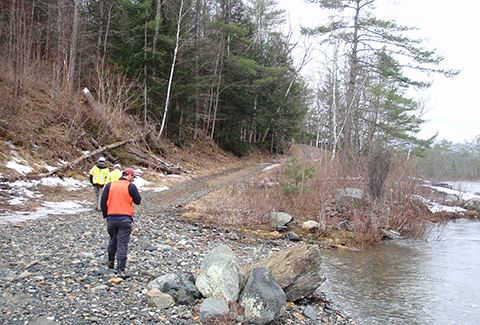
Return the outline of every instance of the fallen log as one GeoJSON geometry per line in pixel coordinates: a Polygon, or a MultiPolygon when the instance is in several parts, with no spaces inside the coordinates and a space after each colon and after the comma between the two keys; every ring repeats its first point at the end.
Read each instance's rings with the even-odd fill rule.
{"type": "Polygon", "coordinates": [[[46,176],[50,176],[68,167],[72,167],[83,160],[95,155],[99,154],[106,150],[115,148],[124,145],[130,141],[131,140],[126,140],[124,141],[116,142],[106,146],[100,148],[87,154],[76,159],[70,162],[68,162],[59,167],[56,168],[49,172],[45,174],[37,175],[42,177],[46,176]]]}
{"type": "Polygon", "coordinates": [[[181,174],[181,170],[177,168],[172,166],[156,157],[153,157],[161,161],[163,165],[157,163],[148,158],[148,157],[139,151],[133,148],[128,148],[129,152],[136,156],[137,161],[147,167],[158,169],[163,171],[168,174],[181,174]]]}

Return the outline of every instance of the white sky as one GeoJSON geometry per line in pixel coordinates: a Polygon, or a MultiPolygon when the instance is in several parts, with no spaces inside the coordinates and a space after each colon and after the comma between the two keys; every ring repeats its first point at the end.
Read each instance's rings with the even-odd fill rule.
{"type": "MultiPolygon", "coordinates": [[[[425,138],[433,135],[438,131],[437,141],[444,139],[457,143],[472,139],[480,134],[480,105],[476,95],[479,90],[477,79],[480,74],[480,58],[477,51],[479,47],[476,43],[476,35],[480,30],[478,23],[478,14],[480,10],[480,1],[472,0],[459,0],[455,2],[432,0],[377,0],[375,4],[377,8],[376,14],[378,18],[391,19],[396,19],[398,24],[421,29],[419,36],[430,40],[423,46],[427,49],[436,49],[438,54],[445,56],[445,60],[439,68],[463,70],[457,77],[450,79],[437,75],[432,86],[424,96],[429,99],[427,106],[431,109],[423,118],[428,121],[423,127],[420,137],[425,138]]],[[[315,22],[324,23],[318,19],[322,16],[318,5],[306,3],[302,0],[279,0],[279,8],[286,9],[290,17],[292,28],[299,25],[311,27],[319,25],[315,22]]],[[[304,71],[316,70],[312,62],[304,71]]]]}

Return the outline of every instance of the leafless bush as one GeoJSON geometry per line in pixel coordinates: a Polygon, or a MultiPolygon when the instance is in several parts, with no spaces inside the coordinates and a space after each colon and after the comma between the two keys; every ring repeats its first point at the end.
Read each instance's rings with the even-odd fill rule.
{"type": "Polygon", "coordinates": [[[369,160],[368,165],[368,177],[369,187],[370,193],[375,200],[381,199],[383,192],[383,186],[390,171],[391,159],[392,156],[389,150],[378,145],[374,149],[369,160]]]}
{"type": "Polygon", "coordinates": [[[325,237],[334,236],[340,232],[346,232],[348,239],[360,244],[378,242],[384,235],[381,229],[396,230],[406,236],[422,238],[427,231],[430,223],[426,217],[430,214],[418,197],[426,194],[416,168],[403,159],[392,157],[390,161],[390,173],[384,174],[382,200],[368,200],[364,207],[352,207],[347,211],[336,211],[335,199],[339,189],[350,187],[365,189],[369,163],[366,159],[359,159],[346,175],[342,166],[336,160],[321,164],[305,160],[301,162],[307,166],[315,165],[316,177],[308,182],[309,191],[296,196],[285,196],[280,185],[286,177],[282,167],[271,170],[260,178],[243,182],[237,182],[231,185],[226,192],[216,194],[206,199],[205,208],[201,213],[202,219],[222,225],[232,225],[242,227],[263,227],[268,230],[269,218],[269,210],[274,209],[291,214],[299,224],[308,220],[318,221],[319,225],[316,235],[325,237]]]}

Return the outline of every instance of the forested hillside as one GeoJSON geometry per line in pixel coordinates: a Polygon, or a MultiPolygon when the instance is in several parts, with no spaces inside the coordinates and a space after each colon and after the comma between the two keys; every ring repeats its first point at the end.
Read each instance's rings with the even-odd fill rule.
{"type": "MultiPolygon", "coordinates": [[[[459,72],[441,68],[443,57],[424,47],[422,40],[410,37],[411,28],[375,17],[374,1],[358,0],[314,1],[332,17],[318,22],[318,27],[301,30],[313,44],[322,46],[324,67],[317,82],[307,82],[302,75],[302,69],[312,53],[308,51],[294,58],[294,49],[299,47],[299,40],[292,39],[293,31],[287,27],[286,16],[276,0],[44,0],[7,0],[0,3],[0,81],[4,90],[1,95],[2,120],[0,126],[4,136],[26,132],[36,138],[34,144],[40,151],[61,147],[85,150],[85,134],[102,144],[129,138],[141,138],[153,149],[162,151],[161,139],[170,139],[179,147],[190,146],[192,141],[209,139],[240,157],[259,147],[281,153],[294,141],[314,145],[340,155],[343,162],[368,154],[378,144],[409,159],[415,154],[423,154],[434,139],[419,139],[418,134],[423,123],[424,103],[406,95],[410,89],[428,89],[432,75],[454,76],[459,72]],[[82,91],[86,87],[98,104],[83,103],[82,91]],[[424,72],[426,77],[413,78],[410,71],[424,72]]],[[[55,149],[53,155],[62,155],[55,149]]]]}
{"type": "Polygon", "coordinates": [[[467,140],[463,143],[455,143],[445,140],[443,140],[433,145],[426,151],[424,156],[420,158],[420,162],[423,168],[425,175],[433,179],[444,180],[480,180],[480,135],[473,139],[467,140]]]}

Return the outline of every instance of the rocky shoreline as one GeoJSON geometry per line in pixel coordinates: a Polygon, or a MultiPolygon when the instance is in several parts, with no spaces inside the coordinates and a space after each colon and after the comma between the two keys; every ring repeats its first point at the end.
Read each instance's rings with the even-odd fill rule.
{"type": "MultiPolygon", "coordinates": [[[[127,269],[133,277],[116,285],[111,279],[116,276],[107,271],[105,264],[108,238],[105,222],[98,213],[82,213],[74,215],[51,216],[19,223],[1,225],[0,256],[1,319],[3,324],[143,324],[151,323],[170,324],[200,324],[199,309],[202,300],[197,300],[192,306],[181,305],[166,309],[159,309],[147,306],[147,284],[159,276],[172,273],[197,275],[203,258],[208,251],[219,245],[229,245],[233,250],[244,268],[275,252],[298,244],[287,240],[269,240],[258,238],[249,238],[235,232],[198,223],[192,224],[180,217],[181,207],[162,204],[158,201],[162,194],[144,191],[142,204],[137,209],[129,250],[127,269]]],[[[355,324],[333,306],[318,288],[314,295],[294,303],[288,303],[286,314],[277,320],[276,324],[355,324]],[[316,315],[305,315],[304,310],[308,305],[316,311],[316,315]]]]}

